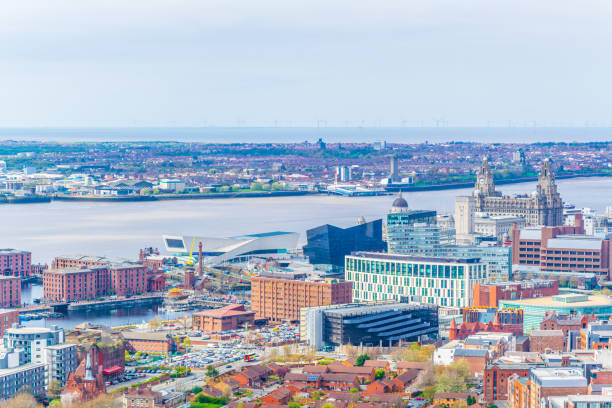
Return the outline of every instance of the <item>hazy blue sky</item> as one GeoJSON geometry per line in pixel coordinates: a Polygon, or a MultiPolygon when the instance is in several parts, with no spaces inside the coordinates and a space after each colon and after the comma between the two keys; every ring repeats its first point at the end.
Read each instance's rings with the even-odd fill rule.
{"type": "Polygon", "coordinates": [[[516,0],[381,0],[377,1],[341,0],[220,0],[216,1],[198,0],[3,0],[0,11],[0,126],[96,126],[241,125],[311,125],[322,119],[331,124],[431,125],[442,119],[451,125],[521,124],[530,123],[557,125],[612,124],[612,1],[516,0]]]}

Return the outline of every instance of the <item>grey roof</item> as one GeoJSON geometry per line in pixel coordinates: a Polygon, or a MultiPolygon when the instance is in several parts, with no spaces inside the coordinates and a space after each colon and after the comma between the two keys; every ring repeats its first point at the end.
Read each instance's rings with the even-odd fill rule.
{"type": "Polygon", "coordinates": [[[532,330],[531,333],[532,336],[544,337],[551,336],[549,337],[558,336],[563,336],[563,331],[561,330],[532,330]]]}
{"type": "Polygon", "coordinates": [[[467,263],[471,264],[480,262],[480,258],[476,257],[432,257],[408,255],[382,253],[361,251],[358,251],[351,254],[353,256],[376,259],[404,261],[421,262],[426,262],[439,264],[444,263],[467,263]]]}
{"type": "Polygon", "coordinates": [[[532,226],[532,228],[528,228],[520,230],[520,239],[539,240],[541,239],[541,228],[537,227],[533,228],[532,226]]]}
{"type": "Polygon", "coordinates": [[[576,249],[597,250],[601,250],[602,245],[602,241],[600,238],[582,237],[576,237],[572,238],[556,238],[548,240],[548,248],[563,249],[576,249]]]}
{"type": "Polygon", "coordinates": [[[154,340],[161,341],[168,340],[168,333],[152,332],[143,332],[127,331],[125,332],[121,332],[121,334],[125,339],[130,340],[154,340]]]}
{"type": "Polygon", "coordinates": [[[488,354],[488,350],[484,349],[472,349],[458,348],[460,349],[456,349],[454,355],[455,357],[459,356],[468,357],[486,357],[488,354]]]}
{"type": "Polygon", "coordinates": [[[542,387],[557,388],[570,387],[568,388],[582,387],[586,387],[588,384],[587,380],[581,370],[573,368],[569,369],[559,368],[535,368],[531,370],[530,376],[536,380],[542,387]]]}

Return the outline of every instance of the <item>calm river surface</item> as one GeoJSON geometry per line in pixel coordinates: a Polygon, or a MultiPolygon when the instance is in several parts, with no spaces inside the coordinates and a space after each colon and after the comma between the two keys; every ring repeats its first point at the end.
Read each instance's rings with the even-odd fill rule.
{"type": "MultiPolygon", "coordinates": [[[[31,251],[34,262],[49,262],[57,255],[92,254],[113,257],[137,258],[139,249],[145,246],[163,247],[162,234],[195,234],[205,236],[229,236],[279,230],[300,232],[302,242],[307,229],[327,223],[343,227],[354,225],[359,216],[365,216],[367,220],[383,217],[388,212],[394,197],[388,196],[353,198],[321,195],[317,196],[265,198],[220,199],[114,203],[70,202],[58,201],[46,204],[0,205],[0,248],[17,248],[31,251]]],[[[612,178],[558,180],[559,190],[565,202],[602,212],[607,205],[612,205],[612,178]]],[[[112,311],[105,315],[99,313],[74,315],[53,322],[70,328],[84,320],[115,325],[126,323],[139,323],[156,315],[156,310],[135,308],[112,311]]],[[[410,208],[435,209],[442,213],[453,212],[455,195],[471,194],[471,189],[405,193],[410,208]]],[[[529,193],[535,190],[535,182],[499,186],[504,193],[529,193]]],[[[39,286],[24,289],[24,301],[41,296],[39,286]]],[[[43,325],[44,321],[31,321],[29,325],[43,325]]]]}

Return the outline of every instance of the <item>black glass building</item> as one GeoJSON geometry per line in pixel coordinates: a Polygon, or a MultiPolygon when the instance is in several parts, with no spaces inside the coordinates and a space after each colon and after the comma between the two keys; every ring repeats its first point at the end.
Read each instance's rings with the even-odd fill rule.
{"type": "Polygon", "coordinates": [[[311,264],[316,265],[329,265],[340,269],[344,268],[345,256],[354,251],[358,251],[383,252],[387,250],[387,246],[382,237],[382,219],[372,221],[347,228],[341,228],[327,224],[311,229],[306,232],[307,238],[307,243],[303,248],[304,255],[308,257],[311,264]]]}

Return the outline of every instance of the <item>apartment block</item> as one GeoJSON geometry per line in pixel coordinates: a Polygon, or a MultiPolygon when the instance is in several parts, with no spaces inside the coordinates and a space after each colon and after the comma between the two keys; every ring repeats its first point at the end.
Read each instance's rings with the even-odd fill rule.
{"type": "Polygon", "coordinates": [[[256,318],[266,318],[272,321],[300,321],[300,308],[307,307],[329,305],[333,304],[350,303],[352,299],[351,295],[352,283],[329,279],[322,281],[312,281],[295,279],[290,274],[275,274],[264,274],[252,278],[251,287],[251,306],[256,318]]]}
{"type": "Polygon", "coordinates": [[[0,276],[0,307],[9,308],[13,307],[17,307],[21,305],[21,278],[13,276],[0,276]]]}

